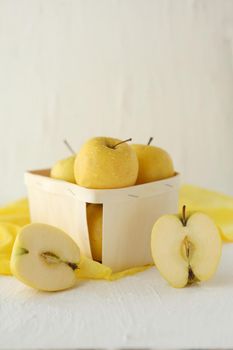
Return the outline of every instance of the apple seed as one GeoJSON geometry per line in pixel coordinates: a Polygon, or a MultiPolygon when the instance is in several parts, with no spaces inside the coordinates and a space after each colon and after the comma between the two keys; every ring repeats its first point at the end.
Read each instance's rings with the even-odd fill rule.
{"type": "Polygon", "coordinates": [[[64,263],[68,265],[68,266],[72,268],[72,270],[76,270],[78,267],[76,263],[69,262],[61,260],[58,256],[53,253],[49,252],[44,252],[40,254],[41,257],[45,259],[46,263],[51,264],[55,264],[64,263]]]}

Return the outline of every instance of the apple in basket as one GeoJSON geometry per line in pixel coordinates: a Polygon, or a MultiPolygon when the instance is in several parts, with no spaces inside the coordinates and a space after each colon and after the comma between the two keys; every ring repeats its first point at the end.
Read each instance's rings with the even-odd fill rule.
{"type": "Polygon", "coordinates": [[[55,179],[61,180],[73,183],[76,183],[74,175],[74,164],[76,156],[75,152],[67,141],[68,140],[64,140],[65,145],[66,145],[70,152],[71,152],[72,156],[69,157],[58,161],[52,167],[50,172],[50,176],[55,179]]]}
{"type": "MultiPolygon", "coordinates": [[[[51,171],[51,177],[77,183],[78,185],[90,188],[102,189],[119,188],[140,184],[163,179],[174,175],[174,169],[172,160],[169,154],[164,150],[158,147],[151,145],[153,138],[151,137],[147,145],[139,144],[134,144],[130,145],[127,143],[130,139],[123,141],[109,137],[94,137],[87,141],[81,148],[74,161],[74,156],[61,161],[55,164],[51,171]]],[[[92,255],[94,260],[101,262],[102,258],[102,206],[98,204],[88,204],[87,209],[87,218],[92,255]]],[[[74,152],[66,140],[65,143],[73,154],[74,152]]]]}
{"type": "Polygon", "coordinates": [[[151,136],[147,144],[132,144],[132,147],[136,153],[138,158],[139,164],[139,169],[136,184],[141,184],[155,181],[160,180],[174,176],[174,168],[172,160],[170,156],[166,151],[161,148],[151,145],[153,139],[151,136]]]}
{"type": "Polygon", "coordinates": [[[127,142],[132,140],[130,139],[122,141],[118,139],[107,137],[96,137],[87,141],[81,148],[76,157],[74,167],[74,173],[77,184],[84,187],[95,189],[106,189],[121,188],[134,185],[136,181],[138,173],[138,160],[136,154],[130,145],[127,142]]]}

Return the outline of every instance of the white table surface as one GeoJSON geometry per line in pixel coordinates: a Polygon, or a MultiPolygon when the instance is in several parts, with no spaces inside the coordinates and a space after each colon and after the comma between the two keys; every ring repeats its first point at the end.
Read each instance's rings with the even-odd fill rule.
{"type": "Polygon", "coordinates": [[[0,348],[34,349],[57,348],[125,348],[129,347],[148,348],[228,348],[233,346],[233,243],[223,246],[223,256],[217,273],[212,280],[201,285],[179,290],[171,288],[160,276],[156,269],[152,268],[142,273],[113,282],[97,281],[83,281],[74,289],[65,292],[53,293],[44,293],[28,288],[12,277],[0,277],[0,348]]]}

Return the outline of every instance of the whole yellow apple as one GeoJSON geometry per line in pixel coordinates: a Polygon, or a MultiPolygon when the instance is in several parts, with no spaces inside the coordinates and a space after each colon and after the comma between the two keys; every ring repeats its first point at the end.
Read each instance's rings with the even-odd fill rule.
{"type": "Polygon", "coordinates": [[[102,260],[102,222],[103,208],[102,204],[87,204],[87,219],[89,234],[90,243],[92,255],[93,259],[99,262],[103,261],[102,260]]]}
{"type": "Polygon", "coordinates": [[[64,159],[60,160],[57,162],[55,164],[52,168],[50,172],[50,176],[55,179],[58,179],[66,181],[73,183],[75,183],[74,170],[75,155],[64,159]]]}
{"type": "Polygon", "coordinates": [[[106,137],[95,137],[86,142],[81,148],[75,159],[74,172],[76,183],[81,186],[94,189],[107,189],[120,188],[134,185],[136,181],[138,173],[138,160],[135,151],[125,142],[131,140],[122,141],[114,138],[106,137]]]}
{"type": "Polygon", "coordinates": [[[136,184],[141,184],[155,181],[171,177],[174,175],[174,169],[172,160],[169,154],[164,150],[158,147],[149,144],[145,145],[141,144],[132,144],[131,146],[136,153],[138,158],[139,165],[139,169],[136,184]]]}

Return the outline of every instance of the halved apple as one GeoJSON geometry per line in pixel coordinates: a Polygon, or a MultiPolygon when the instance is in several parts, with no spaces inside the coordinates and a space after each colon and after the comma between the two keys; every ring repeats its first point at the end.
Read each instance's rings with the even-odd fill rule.
{"type": "Polygon", "coordinates": [[[214,274],[217,268],[221,255],[222,241],[218,229],[212,220],[207,215],[200,213],[195,213],[186,219],[185,206],[183,206],[183,218],[173,215],[165,215],[158,219],[152,230],[151,243],[152,254],[154,262],[161,274],[173,287],[180,288],[197,281],[205,281],[211,278],[214,274]]]}
{"type": "Polygon", "coordinates": [[[75,270],[77,270],[80,258],[80,251],[77,245],[65,232],[53,226],[39,223],[34,223],[23,227],[17,236],[14,245],[11,258],[11,270],[14,276],[26,284],[37,289],[47,291],[56,291],[66,289],[74,286],[77,280],[75,274],[75,270]]]}

